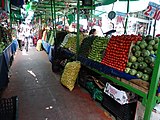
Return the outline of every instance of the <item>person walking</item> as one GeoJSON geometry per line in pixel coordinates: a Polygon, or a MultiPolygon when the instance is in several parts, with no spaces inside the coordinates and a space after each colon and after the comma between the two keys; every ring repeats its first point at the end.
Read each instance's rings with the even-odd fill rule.
{"type": "Polygon", "coordinates": [[[25,47],[27,53],[28,51],[29,43],[30,31],[27,27],[26,29],[25,34],[25,47]]]}
{"type": "Polygon", "coordinates": [[[23,36],[22,38],[23,34],[22,36],[22,30],[19,28],[17,31],[17,39],[19,46],[19,48],[22,52],[22,42],[23,36]]]}

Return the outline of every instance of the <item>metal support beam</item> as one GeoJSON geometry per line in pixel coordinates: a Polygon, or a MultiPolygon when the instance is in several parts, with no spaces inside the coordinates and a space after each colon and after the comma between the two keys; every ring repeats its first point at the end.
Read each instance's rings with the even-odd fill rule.
{"type": "MultiPolygon", "coordinates": [[[[148,97],[146,108],[144,118],[144,120],[150,120],[150,116],[156,101],[155,102],[156,96],[156,94],[159,80],[160,74],[160,54],[157,54],[154,67],[151,80],[149,92],[148,97]]],[[[157,53],[160,53],[160,41],[158,44],[158,49],[157,53]]]]}
{"type": "Polygon", "coordinates": [[[77,3],[77,9],[78,7],[77,12],[77,35],[76,48],[76,56],[77,54],[76,59],[77,59],[79,51],[79,47],[80,35],[80,31],[79,26],[81,25],[79,25],[80,11],[80,0],[78,0],[77,3]]]}

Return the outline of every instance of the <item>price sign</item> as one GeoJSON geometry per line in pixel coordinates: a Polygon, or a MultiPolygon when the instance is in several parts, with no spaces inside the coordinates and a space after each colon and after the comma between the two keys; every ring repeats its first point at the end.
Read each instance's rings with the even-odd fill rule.
{"type": "Polygon", "coordinates": [[[72,28],[76,28],[77,26],[77,24],[76,23],[72,23],[72,28]]]}
{"type": "Polygon", "coordinates": [[[116,16],[117,20],[117,24],[118,23],[124,22],[124,20],[127,14],[125,13],[120,12],[116,12],[117,18],[116,16]]]}
{"type": "Polygon", "coordinates": [[[160,5],[157,4],[153,2],[149,2],[149,4],[147,8],[144,12],[144,15],[151,18],[158,20],[160,20],[160,5]]]}

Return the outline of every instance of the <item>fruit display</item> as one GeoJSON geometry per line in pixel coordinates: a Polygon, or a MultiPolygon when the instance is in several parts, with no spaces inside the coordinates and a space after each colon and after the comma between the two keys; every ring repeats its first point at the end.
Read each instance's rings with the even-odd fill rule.
{"type": "Polygon", "coordinates": [[[132,47],[131,52],[131,57],[130,55],[129,60],[126,66],[125,72],[138,77],[138,78],[143,80],[145,81],[149,81],[152,74],[155,59],[154,56],[156,56],[157,52],[159,39],[157,38],[152,39],[152,37],[148,35],[149,36],[147,36],[141,41],[137,41],[137,43],[132,47]]]}
{"type": "Polygon", "coordinates": [[[1,26],[0,27],[0,55],[6,47],[10,44],[12,40],[10,30],[1,26]]]}
{"type": "Polygon", "coordinates": [[[109,40],[109,38],[103,37],[96,37],[94,41],[93,42],[91,52],[89,54],[88,58],[98,62],[102,62],[101,61],[104,55],[105,50],[107,46],[107,44],[109,40]]]}
{"type": "MultiPolygon", "coordinates": [[[[124,71],[126,67],[126,65],[128,61],[128,57],[131,44],[132,43],[134,43],[141,40],[142,39],[141,36],[133,35],[123,35],[119,36],[112,36],[108,44],[106,49],[104,58],[103,58],[101,63],[113,68],[114,68],[120,71],[124,71]]],[[[133,59],[135,61],[136,61],[135,58],[130,58],[133,59]]],[[[137,54],[139,54],[138,52],[137,54]]]]}
{"type": "Polygon", "coordinates": [[[81,55],[87,58],[90,52],[91,52],[93,41],[95,40],[95,36],[89,36],[85,38],[82,43],[79,50],[79,55],[81,55]]]}
{"type": "MultiPolygon", "coordinates": [[[[76,53],[76,46],[77,36],[73,36],[75,37],[69,37],[67,42],[64,47],[65,48],[69,49],[71,52],[76,53]]],[[[85,36],[82,34],[80,34],[79,44],[80,46],[85,36]]]]}

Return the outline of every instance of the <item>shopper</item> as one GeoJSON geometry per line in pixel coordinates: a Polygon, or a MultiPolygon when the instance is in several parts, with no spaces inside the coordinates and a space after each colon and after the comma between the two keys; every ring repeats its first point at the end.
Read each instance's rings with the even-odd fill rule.
{"type": "Polygon", "coordinates": [[[30,31],[27,27],[25,33],[25,46],[26,52],[28,52],[29,40],[30,35],[30,31]]]}
{"type": "Polygon", "coordinates": [[[19,48],[22,52],[22,32],[20,28],[17,30],[17,39],[19,46],[19,48]]]}
{"type": "Polygon", "coordinates": [[[91,29],[89,33],[90,36],[96,36],[97,32],[96,33],[96,29],[91,29]]]}

